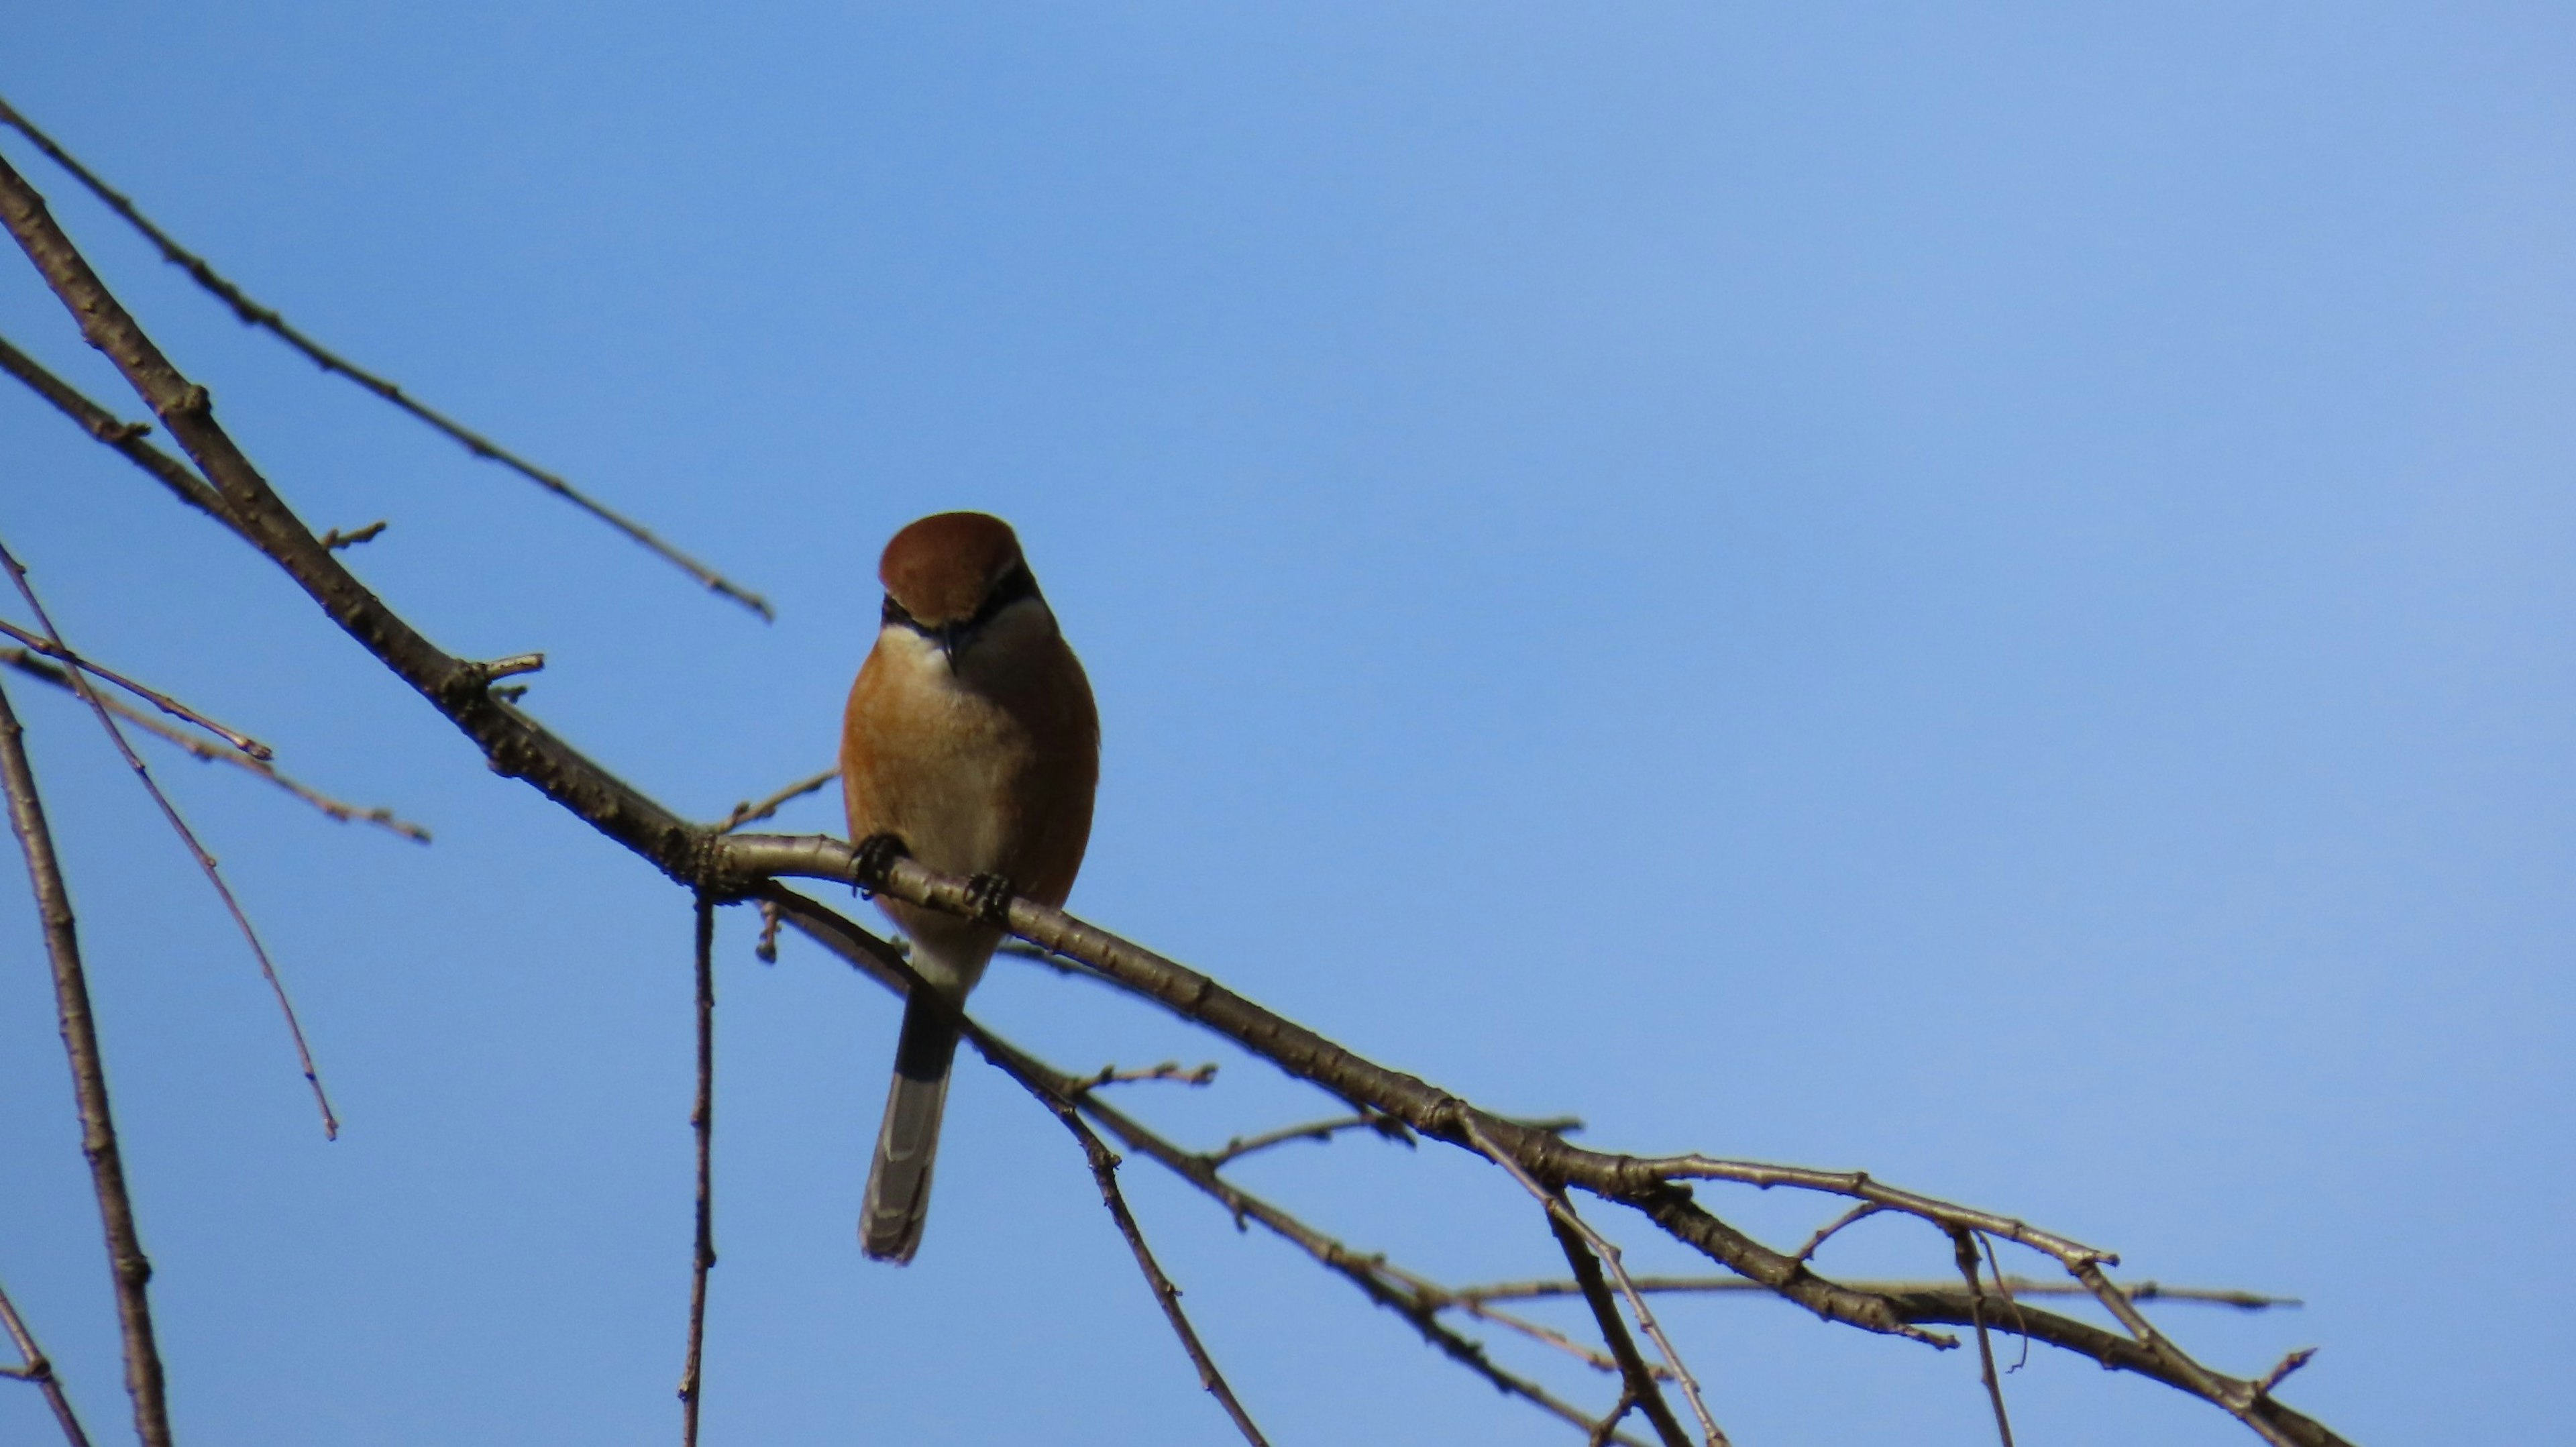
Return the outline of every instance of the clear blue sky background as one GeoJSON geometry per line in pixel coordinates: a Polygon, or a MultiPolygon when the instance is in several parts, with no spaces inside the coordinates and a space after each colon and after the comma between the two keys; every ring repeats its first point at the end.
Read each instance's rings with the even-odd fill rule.
{"type": "MultiPolygon", "coordinates": [[[[1856,1165],[2119,1249],[2132,1276],[2304,1296],[2297,1314],[2163,1313],[2187,1344],[2240,1373],[2321,1344],[2288,1396],[2364,1442],[2539,1441],[2564,1429],[2569,1247],[2576,583],[2576,25],[2556,6],[1773,7],[553,7],[25,6],[8,21],[0,91],[291,318],[646,519],[778,601],[770,627],[234,323],[11,138],[0,142],[315,526],[392,521],[355,565],[434,639],[467,655],[546,650],[528,707],[648,792],[703,817],[828,762],[841,694],[873,630],[877,546],[913,515],[976,506],[1014,519],[1097,685],[1108,738],[1099,825],[1075,907],[1355,1046],[1507,1111],[1584,1115],[1592,1144],[1856,1165]]],[[[258,560],[13,389],[0,395],[0,522],[76,641],[273,741],[298,775],[433,825],[432,849],[329,823],[242,777],[154,755],[274,943],[349,1127],[326,1147],[250,959],[88,720],[18,683],[81,907],[187,1444],[621,1444],[674,1440],[689,1227],[687,900],[478,756],[258,560]]],[[[908,1271],[863,1262],[852,1223],[896,1018],[884,995],[798,944],[764,968],[738,914],[722,922],[719,1241],[708,1374],[708,1443],[1225,1441],[1056,1124],[989,1069],[964,1069],[927,1248],[908,1271]]],[[[1139,1166],[1129,1186],[1212,1345],[1276,1441],[1571,1442],[1292,1254],[1139,1166]]],[[[0,1266],[105,1441],[124,1430],[112,1315],[29,906],[0,887],[0,1266]]],[[[1989,1441],[1973,1363],[1738,1298],[1668,1311],[1738,1443],[1989,1441]]],[[[1447,1151],[1355,1141],[1279,1152],[1245,1176],[1359,1247],[1458,1282],[1549,1271],[1551,1242],[1512,1188],[1447,1151]]],[[[1196,1143],[1325,1112],[1321,1099],[1106,990],[1001,966],[978,1008],[1062,1064],[1222,1059],[1215,1089],[1136,1088],[1134,1104],[1196,1143]]],[[[2009,1387],[2028,1444],[2251,1441],[2213,1409],[2038,1348],[2009,1387]]],[[[132,402],[29,276],[0,266],[0,328],[124,409],[132,402]]],[[[1825,1252],[1830,1271],[1938,1275],[1948,1250],[1926,1230],[1873,1223],[1825,1252]]],[[[1713,1192],[1730,1218],[1794,1242],[1828,1205],[1713,1192]]],[[[1599,1405],[1610,1385],[1486,1329],[1504,1357],[1599,1405]]],[[[45,1440],[35,1393],[0,1389],[0,1441],[45,1440]]],[[[1644,1267],[1690,1265],[1605,1207],[1644,1267]]]]}

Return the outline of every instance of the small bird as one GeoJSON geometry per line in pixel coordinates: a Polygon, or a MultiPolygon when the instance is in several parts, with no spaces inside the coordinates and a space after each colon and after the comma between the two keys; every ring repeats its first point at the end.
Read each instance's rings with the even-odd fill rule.
{"type": "MultiPolygon", "coordinates": [[[[851,840],[863,850],[899,851],[940,872],[976,876],[979,896],[1005,901],[1014,893],[1055,907],[1065,902],[1086,852],[1098,773],[1100,728],[1085,671],[1064,639],[1008,524],[984,513],[952,512],[921,518],[898,531],[884,549],[878,572],[885,589],[879,632],[849,694],[839,758],[851,840]]],[[[858,1226],[862,1249],[870,1257],[906,1263],[919,1247],[958,1030],[936,1007],[916,997],[906,1004],[889,1093],[858,1226]]],[[[1003,935],[994,925],[879,897],[879,905],[910,938],[913,969],[954,1006],[976,985],[1003,935]]]]}

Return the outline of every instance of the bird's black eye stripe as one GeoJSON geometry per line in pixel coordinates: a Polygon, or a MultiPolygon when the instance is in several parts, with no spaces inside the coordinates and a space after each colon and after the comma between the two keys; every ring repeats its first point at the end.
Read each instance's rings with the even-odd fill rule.
{"type": "MultiPolygon", "coordinates": [[[[994,584],[973,616],[960,624],[949,626],[953,637],[971,636],[1011,604],[1024,599],[1042,597],[1031,570],[1023,562],[1017,563],[994,584]]],[[[935,637],[941,631],[921,623],[889,593],[884,596],[881,611],[881,626],[900,626],[928,637],[935,637]]]]}
{"type": "Polygon", "coordinates": [[[968,625],[969,629],[979,628],[1011,604],[1021,599],[1039,597],[1039,591],[1031,571],[1024,562],[1019,562],[994,583],[968,625]]]}

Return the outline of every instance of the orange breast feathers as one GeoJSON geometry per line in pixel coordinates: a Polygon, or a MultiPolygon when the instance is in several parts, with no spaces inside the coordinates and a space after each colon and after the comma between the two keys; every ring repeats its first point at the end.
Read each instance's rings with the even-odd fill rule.
{"type": "MultiPolygon", "coordinates": [[[[1099,721],[1080,662],[1048,623],[1047,638],[989,639],[975,651],[1008,649],[1006,657],[968,655],[954,671],[933,646],[904,629],[883,630],[848,695],[842,744],[843,786],[852,840],[890,832],[924,865],[949,874],[1001,874],[1030,899],[1060,906],[1069,894],[1087,848],[1098,773],[1099,721]]],[[[888,908],[906,925],[910,907],[889,900],[888,908]]]]}

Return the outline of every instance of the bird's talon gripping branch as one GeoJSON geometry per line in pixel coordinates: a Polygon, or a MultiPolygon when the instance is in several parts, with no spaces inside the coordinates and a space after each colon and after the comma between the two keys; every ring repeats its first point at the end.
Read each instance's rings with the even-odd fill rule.
{"type": "Polygon", "coordinates": [[[980,873],[969,877],[967,898],[974,917],[988,923],[1007,928],[1009,906],[1019,891],[1007,877],[991,873],[980,873]]]}
{"type": "Polygon", "coordinates": [[[909,855],[910,849],[899,836],[890,832],[877,832],[859,841],[855,847],[853,861],[853,885],[872,896],[883,885],[888,871],[895,860],[909,855]]]}

